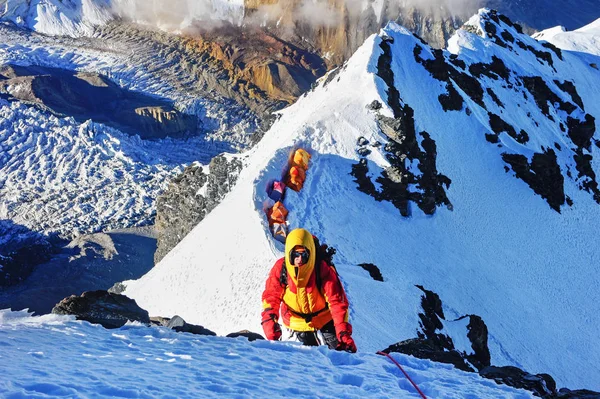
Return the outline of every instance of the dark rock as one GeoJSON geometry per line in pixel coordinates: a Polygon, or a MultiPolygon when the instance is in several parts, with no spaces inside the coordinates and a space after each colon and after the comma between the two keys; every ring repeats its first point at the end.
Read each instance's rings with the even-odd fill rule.
{"type": "Polygon", "coordinates": [[[344,69],[340,67],[339,67],[329,72],[323,84],[324,88],[326,86],[337,77],[338,77],[339,73],[344,69]]]}
{"type": "Polygon", "coordinates": [[[574,159],[578,173],[577,179],[580,181],[580,189],[584,190],[592,194],[595,201],[600,204],[600,191],[592,165],[592,155],[582,152],[585,150],[578,148],[575,152],[574,159]]]}
{"type": "Polygon", "coordinates": [[[470,315],[459,318],[458,321],[469,316],[469,324],[466,326],[468,331],[467,336],[471,342],[471,346],[474,352],[473,354],[466,354],[466,357],[472,365],[473,365],[479,370],[491,364],[491,357],[488,346],[488,330],[486,325],[483,321],[482,318],[476,315],[470,315]]]}
{"type": "Polygon", "coordinates": [[[366,108],[372,110],[376,111],[381,109],[382,108],[382,104],[379,101],[375,100],[374,101],[367,105],[366,108]]]}
{"type": "Polygon", "coordinates": [[[371,150],[363,147],[364,148],[359,148],[357,151],[360,156],[366,156],[370,154],[371,152],[371,150]]]}
{"type": "Polygon", "coordinates": [[[60,301],[52,310],[53,314],[75,315],[78,320],[84,320],[93,323],[100,324],[106,328],[117,328],[121,327],[128,321],[137,321],[146,324],[150,323],[148,312],[138,306],[135,300],[129,298],[123,295],[110,293],[102,290],[85,292],[80,296],[73,295],[60,301]]]}
{"type": "Polygon", "coordinates": [[[499,139],[498,134],[490,134],[486,133],[485,136],[487,141],[491,143],[498,143],[499,141],[499,139]]]}
{"type": "Polygon", "coordinates": [[[488,112],[489,121],[491,129],[498,135],[503,132],[505,132],[519,143],[522,144],[526,144],[529,140],[527,133],[522,130],[518,135],[513,126],[504,121],[501,117],[491,112],[488,112]]]}
{"type": "Polygon", "coordinates": [[[551,208],[560,213],[560,206],[564,204],[565,200],[564,185],[564,179],[557,161],[556,153],[551,148],[542,153],[534,153],[531,164],[524,155],[503,153],[502,157],[505,162],[511,166],[517,177],[524,181],[538,194],[547,201],[551,208]]]}
{"type": "Polygon", "coordinates": [[[265,338],[261,335],[257,333],[252,332],[248,330],[244,330],[237,332],[228,334],[226,337],[233,338],[240,337],[245,337],[251,342],[257,340],[264,340],[265,338]]]}
{"type": "Polygon", "coordinates": [[[552,91],[541,77],[537,76],[531,77],[522,77],[524,86],[532,95],[535,101],[542,113],[552,120],[553,120],[549,112],[549,103],[552,104],[556,103],[559,104],[559,109],[563,110],[569,114],[570,114],[577,109],[575,105],[571,103],[562,101],[558,95],[552,91]]]}
{"type": "MultiPolygon", "coordinates": [[[[451,63],[447,62],[443,53],[441,50],[433,50],[434,60],[420,58],[423,48],[417,45],[413,50],[413,54],[417,62],[423,65],[428,72],[437,80],[446,82],[447,95],[454,100],[454,107],[457,107],[456,102],[455,94],[452,93],[450,88],[453,84],[450,79],[454,82],[474,101],[483,108],[485,108],[483,101],[483,90],[480,83],[473,77],[463,72],[456,69],[451,63]]],[[[440,101],[447,101],[443,97],[440,101]]]]}
{"type": "Polygon", "coordinates": [[[492,61],[490,64],[480,63],[474,63],[469,66],[469,73],[474,76],[478,78],[482,76],[486,76],[492,79],[497,80],[501,78],[507,82],[510,76],[510,71],[505,65],[501,58],[492,55],[492,61]]]}
{"type": "Polygon", "coordinates": [[[357,266],[363,267],[362,268],[367,271],[374,280],[384,282],[383,277],[380,270],[379,269],[376,265],[369,263],[362,263],[357,266]]]}
{"type": "Polygon", "coordinates": [[[449,111],[451,110],[458,111],[462,110],[464,102],[462,98],[458,92],[453,85],[447,85],[448,93],[439,95],[438,99],[444,111],[449,111]]]}
{"type": "Polygon", "coordinates": [[[584,105],[582,100],[578,93],[575,85],[570,81],[565,81],[561,83],[560,81],[554,79],[554,83],[562,90],[570,95],[572,100],[576,104],[583,110],[584,110],[584,105]]]}
{"type": "Polygon", "coordinates": [[[507,42],[513,43],[515,40],[513,36],[508,32],[505,30],[504,29],[501,33],[502,38],[507,42]]]}
{"type": "Polygon", "coordinates": [[[155,255],[155,263],[157,263],[195,227],[199,222],[219,204],[222,199],[233,187],[237,181],[237,177],[242,168],[242,162],[237,158],[232,158],[229,162],[224,155],[219,155],[211,160],[209,167],[210,173],[206,174],[201,166],[193,164],[185,168],[182,174],[173,179],[168,189],[158,197],[157,204],[156,229],[158,233],[157,248],[155,255]]]}
{"type": "Polygon", "coordinates": [[[541,374],[533,375],[515,367],[509,366],[498,367],[494,366],[488,366],[479,371],[480,375],[485,378],[492,379],[498,384],[502,384],[521,389],[525,389],[531,391],[537,396],[545,397],[556,393],[556,384],[553,378],[547,374],[541,374]]]}
{"type": "Polygon", "coordinates": [[[492,99],[499,107],[504,108],[504,105],[497,96],[494,91],[490,88],[486,88],[486,91],[488,94],[492,99]]]}
{"type": "Polygon", "coordinates": [[[584,389],[576,390],[571,390],[566,388],[562,388],[554,395],[550,398],[565,399],[600,399],[600,393],[593,391],[584,389]]]}
{"type": "Polygon", "coordinates": [[[187,323],[184,319],[176,315],[168,321],[165,327],[175,330],[177,332],[185,332],[194,334],[199,335],[203,335],[216,336],[216,333],[201,326],[187,323]]]}
{"type": "Polygon", "coordinates": [[[585,121],[570,117],[571,116],[567,117],[568,134],[571,139],[576,146],[584,149],[590,150],[591,143],[591,139],[594,134],[596,129],[595,122],[595,118],[589,114],[585,114],[585,121]]]}
{"type": "Polygon", "coordinates": [[[365,137],[361,136],[357,139],[357,145],[360,146],[364,146],[369,144],[369,142],[365,137]]]}
{"type": "Polygon", "coordinates": [[[410,355],[422,359],[428,359],[436,362],[450,364],[461,370],[469,372],[473,372],[475,371],[463,358],[460,353],[453,349],[449,350],[438,346],[436,342],[423,338],[412,338],[392,345],[382,351],[382,352],[387,353],[396,352],[410,355]]]}
{"type": "MultiPolygon", "coordinates": [[[[432,291],[426,289],[420,285],[416,285],[425,295],[421,297],[421,306],[424,312],[425,313],[419,313],[419,317],[421,321],[421,330],[418,334],[420,338],[435,339],[436,334],[436,330],[440,330],[443,329],[443,325],[441,321],[445,319],[442,307],[442,303],[438,295],[432,291]]],[[[448,348],[450,347],[445,339],[442,346],[448,348]]]]}
{"type": "Polygon", "coordinates": [[[541,42],[542,46],[549,49],[555,53],[560,60],[563,60],[562,53],[562,51],[550,42],[541,42]]]}
{"type": "Polygon", "coordinates": [[[368,166],[368,162],[366,159],[362,159],[356,164],[352,165],[352,170],[350,174],[355,178],[354,182],[358,183],[358,190],[373,197],[378,201],[382,201],[379,198],[379,194],[375,186],[371,180],[368,176],[369,170],[368,166]]]}

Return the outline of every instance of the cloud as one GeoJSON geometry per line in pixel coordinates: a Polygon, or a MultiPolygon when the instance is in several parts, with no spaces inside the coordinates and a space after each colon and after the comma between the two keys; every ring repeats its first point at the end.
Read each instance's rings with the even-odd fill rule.
{"type": "MultiPolygon", "coordinates": [[[[385,12],[382,16],[383,20],[396,19],[403,10],[416,9],[433,17],[448,16],[468,17],[475,13],[484,0],[282,0],[269,4],[258,4],[258,0],[249,0],[255,4],[250,11],[244,9],[244,5],[250,2],[246,0],[112,0],[113,10],[116,15],[125,19],[154,26],[167,31],[181,31],[201,24],[207,26],[217,26],[219,21],[226,21],[236,25],[247,24],[245,25],[272,26],[276,25],[282,28],[291,28],[298,23],[315,27],[335,27],[342,21],[342,10],[347,10],[351,17],[359,15],[370,5],[383,2],[385,12]]],[[[262,0],[271,2],[274,0],[262,0]]]]}

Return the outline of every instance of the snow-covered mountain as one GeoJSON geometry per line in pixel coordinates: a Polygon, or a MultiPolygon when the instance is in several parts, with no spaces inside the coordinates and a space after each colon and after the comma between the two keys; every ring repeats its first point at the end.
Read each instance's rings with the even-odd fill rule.
{"type": "Polygon", "coordinates": [[[581,28],[571,31],[566,30],[563,26],[559,26],[536,33],[533,37],[540,41],[547,41],[562,49],[577,52],[584,54],[587,53],[600,56],[600,19],[599,19],[581,28]]]}
{"type": "MultiPolygon", "coordinates": [[[[302,397],[335,398],[398,398],[419,397],[415,389],[392,361],[372,353],[353,354],[300,346],[296,343],[286,343],[262,341],[247,342],[245,338],[208,337],[176,332],[163,328],[151,328],[138,324],[129,324],[117,330],[106,330],[100,326],[74,320],[71,316],[47,315],[33,318],[25,312],[13,312],[0,310],[0,340],[3,349],[0,353],[0,363],[8,365],[0,382],[0,395],[4,397],[131,397],[153,398],[176,397],[221,398],[279,398],[302,397]]],[[[527,391],[514,389],[446,365],[399,354],[392,355],[428,398],[489,398],[522,399],[535,397],[527,391]]]]}
{"type": "Polygon", "coordinates": [[[450,40],[449,51],[434,50],[394,22],[368,40],[343,67],[327,75],[316,89],[285,110],[259,144],[243,156],[245,166],[233,191],[176,247],[141,280],[126,282],[125,293],[153,314],[178,315],[220,333],[245,329],[260,331],[260,297],[268,271],[284,247],[271,237],[264,210],[270,205],[265,191],[268,181],[280,178],[292,150],[301,146],[313,154],[305,186],[299,194],[288,190],[285,200],[290,228],[304,227],[337,249],[335,261],[351,302],[351,318],[359,351],[372,351],[414,335],[418,326],[419,284],[440,294],[449,317],[470,313],[480,315],[489,327],[489,343],[493,364],[513,364],[534,373],[549,372],[561,386],[599,388],[600,347],[595,344],[600,317],[597,311],[600,255],[595,227],[600,221],[600,198],[597,184],[599,139],[594,122],[600,117],[597,89],[600,76],[587,55],[557,49],[520,33],[520,28],[501,15],[484,9],[450,40]],[[381,270],[384,282],[374,281],[358,264],[372,263],[381,270]]]}
{"type": "Polygon", "coordinates": [[[5,0],[0,3],[0,18],[14,22],[18,26],[34,30],[38,32],[50,35],[62,35],[75,37],[92,35],[95,25],[102,25],[114,18],[111,8],[111,0],[85,0],[81,1],[67,0],[5,0]]]}

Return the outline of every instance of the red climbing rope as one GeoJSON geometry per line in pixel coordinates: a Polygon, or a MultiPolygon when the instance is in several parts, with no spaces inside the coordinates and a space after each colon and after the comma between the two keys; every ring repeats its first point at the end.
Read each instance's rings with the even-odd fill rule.
{"type": "Polygon", "coordinates": [[[387,353],[379,351],[376,354],[388,357],[402,372],[404,375],[415,388],[420,395],[423,399],[428,399],[425,395],[411,378],[397,361],[387,353]]]}

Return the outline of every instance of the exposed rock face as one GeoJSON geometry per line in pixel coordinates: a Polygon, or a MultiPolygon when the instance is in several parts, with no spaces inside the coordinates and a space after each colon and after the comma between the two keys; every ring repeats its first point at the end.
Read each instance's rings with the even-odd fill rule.
{"type": "MultiPolygon", "coordinates": [[[[382,190],[377,190],[374,184],[367,175],[369,170],[366,158],[361,159],[359,163],[353,166],[351,174],[355,177],[359,190],[371,196],[378,201],[388,200],[398,208],[402,216],[410,216],[409,200],[415,202],[425,214],[433,214],[438,206],[443,205],[452,210],[452,206],[445,192],[452,182],[448,177],[437,171],[436,160],[437,152],[436,143],[427,132],[420,132],[421,142],[416,134],[413,109],[407,104],[403,104],[399,93],[394,84],[394,77],[391,65],[391,56],[390,41],[384,37],[380,45],[383,51],[378,61],[378,74],[388,86],[388,104],[394,113],[394,119],[378,114],[379,129],[390,139],[385,145],[386,157],[391,164],[376,180],[382,190]],[[419,166],[410,166],[415,164],[419,166]]],[[[373,104],[368,106],[373,110],[373,104]]],[[[376,106],[374,112],[378,111],[376,106]]]]}
{"type": "Polygon", "coordinates": [[[420,327],[417,333],[418,338],[407,340],[394,344],[383,351],[387,353],[396,352],[410,354],[416,357],[452,364],[461,370],[473,372],[486,367],[490,365],[490,354],[487,345],[488,333],[486,325],[479,316],[473,315],[464,316],[453,321],[445,320],[442,303],[438,295],[431,291],[427,290],[421,286],[417,286],[424,294],[421,298],[421,305],[423,312],[419,313],[420,327]],[[451,337],[441,332],[447,323],[459,323],[465,326],[465,334],[471,344],[471,351],[467,353],[457,350],[451,337]],[[464,322],[468,319],[468,324],[464,322]]]}
{"type": "Polygon", "coordinates": [[[541,374],[533,375],[515,367],[509,366],[499,367],[489,366],[480,370],[479,374],[485,378],[492,379],[497,383],[511,386],[516,388],[525,389],[533,392],[535,396],[546,397],[553,395],[556,391],[556,384],[553,378],[547,374],[541,374]]]}
{"type": "Polygon", "coordinates": [[[121,327],[128,321],[137,321],[146,324],[150,323],[148,312],[138,306],[135,301],[123,295],[110,293],[102,290],[85,292],[80,296],[73,295],[64,299],[55,306],[52,310],[53,314],[75,315],[78,320],[84,320],[93,323],[100,324],[106,328],[117,328],[121,327]]]}
{"type": "Polygon", "coordinates": [[[263,121],[270,121],[271,113],[286,106],[311,87],[314,82],[326,72],[326,66],[322,58],[305,46],[291,43],[253,25],[240,27],[224,24],[219,27],[195,27],[178,36],[154,30],[147,30],[131,25],[114,23],[99,28],[98,36],[107,40],[127,43],[132,41],[139,50],[132,54],[134,63],[147,64],[151,59],[158,58],[165,62],[164,70],[158,71],[169,85],[182,92],[219,102],[231,101],[240,107],[238,111],[250,120],[248,113],[263,121]]]}
{"type": "Polygon", "coordinates": [[[557,391],[555,380],[549,375],[544,373],[534,375],[513,366],[496,367],[490,364],[490,354],[487,343],[488,339],[488,331],[486,325],[480,317],[475,315],[467,315],[452,321],[445,320],[442,302],[436,293],[417,285],[424,294],[421,298],[421,305],[423,312],[419,313],[420,327],[417,331],[418,338],[408,339],[392,345],[381,352],[386,353],[397,352],[411,355],[420,358],[453,365],[458,369],[469,372],[478,372],[482,377],[494,380],[497,383],[531,391],[536,396],[549,399],[560,398],[600,398],[600,393],[586,390],[573,391],[563,388],[557,391]],[[461,323],[464,327],[467,317],[466,335],[473,351],[469,353],[456,349],[452,338],[441,332],[448,323],[461,323]]]}
{"type": "Polygon", "coordinates": [[[35,104],[60,115],[71,116],[82,122],[89,119],[138,135],[143,138],[160,138],[168,136],[178,137],[187,134],[195,134],[198,123],[196,116],[184,114],[174,109],[168,101],[158,99],[121,88],[102,75],[43,67],[26,67],[11,65],[0,66],[0,93],[11,99],[19,100],[35,104]]]}
{"type": "Polygon", "coordinates": [[[235,184],[242,167],[241,161],[236,158],[227,159],[227,157],[221,155],[212,159],[206,172],[202,166],[196,165],[190,165],[178,176],[172,181],[169,187],[157,200],[157,206],[156,229],[158,233],[158,244],[155,256],[156,264],[203,219],[208,213],[214,209],[235,184]]]}

